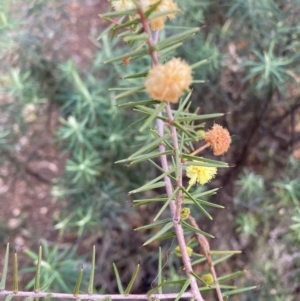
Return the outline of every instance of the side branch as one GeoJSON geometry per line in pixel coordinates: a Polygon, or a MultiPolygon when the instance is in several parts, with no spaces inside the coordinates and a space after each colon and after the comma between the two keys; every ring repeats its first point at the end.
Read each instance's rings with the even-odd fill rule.
{"type": "MultiPolygon", "coordinates": [[[[4,291],[0,291],[0,296],[6,296],[11,295],[15,298],[16,297],[42,298],[47,298],[47,297],[64,299],[85,300],[103,300],[107,299],[116,300],[148,300],[150,297],[145,294],[131,294],[127,295],[121,294],[114,294],[110,295],[108,294],[104,295],[90,294],[80,294],[75,296],[72,294],[57,293],[43,292],[32,292],[20,291],[16,293],[12,291],[2,290],[4,291]]],[[[176,299],[179,293],[172,293],[170,294],[155,294],[151,295],[152,298],[159,299],[176,299]]],[[[182,298],[191,298],[194,296],[190,292],[182,293],[182,298]]]]}
{"type": "MultiPolygon", "coordinates": [[[[211,256],[209,243],[207,239],[204,235],[197,233],[195,233],[197,239],[200,246],[203,250],[205,256],[210,268],[214,281],[216,287],[216,291],[218,296],[219,301],[224,301],[220,287],[218,281],[216,272],[214,266],[211,256]]],[[[189,219],[193,227],[200,230],[194,218],[193,218],[190,214],[189,219]]]]}

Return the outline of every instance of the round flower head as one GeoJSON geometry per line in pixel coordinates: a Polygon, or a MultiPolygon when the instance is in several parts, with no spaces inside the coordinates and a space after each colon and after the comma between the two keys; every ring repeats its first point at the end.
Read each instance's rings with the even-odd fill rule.
{"type": "Polygon", "coordinates": [[[145,85],[147,91],[151,97],[157,100],[176,103],[184,91],[184,90],[188,88],[192,82],[192,70],[190,66],[179,58],[173,58],[163,65],[159,65],[155,66],[150,70],[146,79],[145,85]]]}
{"type": "Polygon", "coordinates": [[[136,7],[133,1],[131,0],[112,0],[111,3],[113,7],[116,11],[120,11],[133,9],[136,8],[136,7]]]}
{"type": "MultiPolygon", "coordinates": [[[[172,19],[176,18],[175,17],[175,13],[171,13],[166,15],[158,17],[150,21],[150,23],[152,30],[162,30],[166,21],[167,18],[172,19]]],[[[175,10],[178,10],[178,7],[176,3],[175,3],[171,0],[162,0],[161,2],[155,10],[154,12],[163,12],[175,10]]],[[[152,5],[157,3],[159,1],[157,0],[150,0],[151,4],[152,5]]]]}
{"type": "MultiPolygon", "coordinates": [[[[121,11],[133,9],[137,9],[137,7],[136,3],[132,0],[111,0],[112,7],[117,11],[121,11]]],[[[140,0],[139,3],[144,11],[146,11],[152,3],[154,1],[152,0],[140,0]]]]}
{"type": "Polygon", "coordinates": [[[196,182],[203,185],[204,184],[208,182],[215,177],[216,173],[217,173],[217,169],[216,167],[196,166],[191,165],[186,168],[186,174],[189,179],[190,177],[189,186],[192,186],[196,184],[196,182]]]}
{"type": "Polygon", "coordinates": [[[188,219],[188,218],[190,214],[190,209],[186,207],[183,207],[180,211],[180,216],[182,220],[184,220],[188,219]]]}
{"type": "Polygon", "coordinates": [[[214,279],[212,274],[210,273],[206,274],[205,274],[201,277],[204,282],[208,285],[213,285],[214,283],[214,279]]]}
{"type": "Polygon", "coordinates": [[[228,130],[217,124],[214,124],[214,125],[211,130],[207,131],[204,135],[204,138],[207,144],[208,143],[212,147],[214,155],[218,156],[224,154],[229,148],[231,142],[231,138],[229,133],[228,130]]]}

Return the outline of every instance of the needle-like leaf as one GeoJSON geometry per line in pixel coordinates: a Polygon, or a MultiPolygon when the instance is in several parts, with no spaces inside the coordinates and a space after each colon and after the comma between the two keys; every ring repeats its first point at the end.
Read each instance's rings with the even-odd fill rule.
{"type": "Polygon", "coordinates": [[[38,258],[36,270],[34,286],[34,291],[37,292],[40,290],[40,272],[41,268],[42,252],[42,246],[40,245],[39,247],[38,258]]]}
{"type": "Polygon", "coordinates": [[[18,259],[16,251],[15,251],[14,255],[13,268],[13,292],[16,293],[18,292],[18,259]]]}
{"type": "Polygon", "coordinates": [[[82,280],[83,272],[83,268],[82,266],[79,272],[78,277],[76,282],[75,287],[73,291],[73,294],[75,297],[78,296],[80,289],[81,282],[82,280]]]}
{"type": "Polygon", "coordinates": [[[6,281],[8,268],[9,250],[9,244],[8,242],[6,249],[6,251],[4,259],[4,264],[2,274],[0,286],[0,290],[4,290],[6,285],[6,281]]]}
{"type": "Polygon", "coordinates": [[[124,294],[124,291],[120,276],[117,268],[115,264],[116,263],[113,263],[113,267],[116,278],[118,289],[120,294],[124,294]]]}
{"type": "Polygon", "coordinates": [[[94,284],[95,265],[96,249],[94,244],[92,252],[92,262],[91,266],[90,277],[88,287],[88,294],[93,294],[94,284]]]}
{"type": "Polygon", "coordinates": [[[124,294],[126,295],[130,295],[129,294],[136,279],[140,266],[140,264],[138,264],[135,270],[129,283],[126,289],[125,290],[124,294]]]}

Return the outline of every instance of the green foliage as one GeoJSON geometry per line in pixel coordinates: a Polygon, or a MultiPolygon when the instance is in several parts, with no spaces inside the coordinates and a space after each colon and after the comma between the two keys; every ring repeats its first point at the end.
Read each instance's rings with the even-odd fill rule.
{"type": "MultiPolygon", "coordinates": [[[[279,298],[293,298],[292,290],[296,288],[294,284],[299,282],[299,276],[297,272],[299,268],[298,253],[297,248],[299,241],[299,201],[300,197],[299,174],[299,162],[291,157],[286,167],[278,178],[271,177],[264,183],[261,176],[249,171],[245,172],[237,183],[240,187],[236,201],[236,205],[239,215],[236,219],[237,229],[244,237],[245,248],[249,248],[252,244],[253,236],[257,239],[256,250],[252,256],[256,269],[256,275],[266,288],[276,285],[276,293],[279,298]],[[288,291],[292,293],[284,293],[288,291]]],[[[269,300],[269,294],[268,289],[260,289],[258,300],[269,300]]]]}
{"type": "MultiPolygon", "coordinates": [[[[43,252],[43,256],[41,263],[40,283],[43,290],[68,292],[72,291],[76,283],[76,277],[75,277],[83,263],[83,258],[75,258],[76,252],[76,247],[60,246],[57,244],[53,246],[49,246],[48,242],[42,239],[41,244],[43,252]]],[[[38,254],[30,250],[25,250],[26,255],[36,264],[38,260],[38,254]]],[[[87,288],[88,280],[88,274],[86,271],[82,276],[82,284],[87,288]]],[[[21,270],[22,273],[36,272],[36,267],[28,267],[21,270]]],[[[30,289],[34,287],[35,281],[35,277],[26,285],[25,289],[30,289]]]]}
{"type": "MultiPolygon", "coordinates": [[[[140,66],[149,66],[150,59],[144,55],[148,52],[135,47],[145,41],[145,35],[129,31],[120,33],[123,42],[111,41],[109,34],[103,34],[97,43],[100,47],[92,61],[84,68],[78,67],[72,60],[61,63],[56,56],[52,41],[59,42],[63,33],[55,16],[68,2],[25,1],[29,6],[26,17],[19,12],[10,15],[8,0],[0,2],[0,58],[2,63],[0,81],[1,91],[0,114],[0,158],[2,167],[9,167],[10,176],[14,177],[24,171],[24,163],[17,160],[24,149],[24,141],[31,141],[31,126],[39,127],[40,116],[45,112],[45,104],[52,106],[59,105],[61,114],[59,126],[55,134],[57,144],[63,154],[67,155],[65,173],[53,183],[52,194],[58,205],[64,200],[67,204],[62,212],[55,212],[55,229],[62,236],[69,232],[84,238],[100,228],[111,231],[111,224],[129,228],[119,216],[130,211],[125,205],[124,195],[129,191],[140,193],[134,203],[143,212],[145,204],[151,204],[155,221],[161,222],[166,214],[166,209],[172,199],[162,195],[153,195],[152,189],[164,187],[162,178],[158,178],[161,171],[153,160],[159,153],[152,153],[148,158],[153,166],[135,164],[141,161],[164,140],[169,155],[173,152],[169,135],[160,140],[155,130],[148,131],[158,114],[153,101],[143,97],[143,81],[148,71],[140,66]],[[118,63],[129,53],[133,56],[128,67],[118,63]],[[125,157],[130,167],[113,163],[125,157]],[[54,40],[46,38],[50,31],[55,33],[54,40]],[[117,63],[111,65],[101,64],[110,59],[117,63]],[[143,130],[142,134],[136,135],[137,129],[143,130]],[[119,87],[108,92],[108,87],[119,87]],[[131,109],[139,113],[132,114],[131,109]]],[[[289,300],[297,290],[297,245],[300,235],[298,162],[293,161],[282,171],[299,138],[292,128],[297,122],[300,40],[298,1],[248,0],[234,0],[223,2],[188,0],[177,19],[161,33],[161,41],[158,47],[163,62],[174,55],[184,57],[190,63],[202,62],[201,67],[194,69],[194,79],[205,83],[193,86],[192,107],[201,107],[200,113],[231,112],[222,119],[232,131],[235,148],[227,154],[225,160],[236,166],[234,175],[224,168],[224,179],[235,181],[236,193],[233,197],[236,211],[234,226],[248,257],[257,267],[261,290],[260,297],[248,292],[248,299],[273,300],[270,288],[279,287],[275,294],[278,300],[289,300]],[[195,30],[186,27],[202,26],[199,34],[193,35],[195,30]],[[272,258],[260,261],[264,252],[272,258]],[[240,166],[251,166],[240,174],[240,166]],[[183,38],[191,37],[181,47],[183,38]],[[288,265],[289,273],[281,269],[288,265]],[[287,289],[291,294],[280,293],[287,289]],[[283,259],[286,255],[290,266],[283,259]],[[172,37],[180,32],[180,37],[172,37]],[[273,247],[268,247],[271,240],[273,247]]],[[[197,132],[205,127],[196,118],[197,112],[187,117],[182,105],[176,125],[182,140],[182,148],[185,152],[191,145],[192,139],[201,143],[197,132]],[[183,132],[187,126],[192,132],[183,132]]],[[[188,204],[201,218],[210,217],[217,213],[210,207],[223,208],[210,199],[203,199],[212,189],[190,193],[181,189],[188,204]]],[[[175,166],[180,156],[173,154],[173,168],[168,175],[174,181],[178,172],[175,166]]],[[[156,239],[154,232],[147,233],[148,237],[141,237],[143,242],[156,239]]],[[[56,280],[48,273],[43,285],[56,280]]],[[[220,168],[223,162],[203,162],[220,168]]],[[[174,233],[166,231],[162,239],[173,237],[174,233]]],[[[53,258],[53,272],[61,269],[53,258]]],[[[70,270],[79,271],[79,261],[70,270]]],[[[7,231],[5,222],[1,224],[1,232],[7,231]]],[[[5,169],[0,168],[0,176],[6,177],[5,169]]],[[[54,252],[48,245],[49,254],[59,254],[58,250],[54,252]]],[[[73,284],[66,283],[65,288],[73,290],[73,284]]],[[[211,232],[208,225],[204,233],[211,232]]]]}

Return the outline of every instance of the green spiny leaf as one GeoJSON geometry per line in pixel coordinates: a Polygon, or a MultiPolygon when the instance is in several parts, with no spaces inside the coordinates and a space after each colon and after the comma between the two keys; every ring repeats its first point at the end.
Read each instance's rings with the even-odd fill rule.
{"type": "Polygon", "coordinates": [[[117,107],[123,107],[121,108],[128,107],[133,107],[139,105],[143,106],[143,105],[147,106],[148,105],[157,104],[158,102],[154,100],[142,100],[144,101],[128,102],[121,104],[117,105],[117,107]]]}
{"type": "Polygon", "coordinates": [[[216,194],[216,193],[219,189],[220,188],[216,188],[206,191],[198,193],[193,195],[194,198],[200,198],[198,197],[208,196],[216,194]]]}
{"type": "Polygon", "coordinates": [[[208,286],[206,282],[198,275],[192,271],[189,273],[191,274],[198,280],[205,285],[208,286]]]}
{"type": "Polygon", "coordinates": [[[228,255],[223,257],[213,260],[213,264],[216,265],[219,263],[220,263],[226,260],[234,255],[235,254],[230,254],[228,255]]]}
{"type": "MultiPolygon", "coordinates": [[[[162,283],[162,254],[161,247],[159,247],[159,251],[158,266],[158,283],[162,283]]],[[[162,289],[163,283],[162,285],[158,285],[158,289],[160,294],[162,294],[162,289]]],[[[165,280],[164,281],[165,283],[165,280]]]]}
{"type": "Polygon", "coordinates": [[[146,19],[147,18],[157,9],[160,4],[161,4],[162,0],[158,1],[156,1],[158,2],[150,6],[150,8],[146,11],[144,15],[146,19]]]}
{"type": "Polygon", "coordinates": [[[153,220],[156,221],[164,211],[170,203],[173,199],[174,200],[175,197],[178,192],[179,188],[180,187],[176,187],[176,188],[172,194],[161,208],[154,218],[153,220]]]}
{"type": "Polygon", "coordinates": [[[39,247],[38,258],[36,270],[34,286],[34,291],[37,292],[40,290],[40,272],[41,268],[42,252],[42,246],[40,245],[39,247]]]}
{"type": "Polygon", "coordinates": [[[174,120],[173,125],[177,128],[182,132],[184,133],[189,137],[195,140],[197,139],[195,139],[196,137],[194,135],[187,130],[186,129],[185,127],[178,122],[176,120],[175,122],[174,120]]]}
{"type": "Polygon", "coordinates": [[[203,65],[204,64],[205,64],[210,61],[213,57],[212,56],[208,58],[200,61],[192,65],[191,66],[192,69],[195,69],[203,65]]]}
{"type": "Polygon", "coordinates": [[[121,61],[126,58],[130,57],[131,59],[142,56],[146,54],[147,54],[148,50],[147,49],[143,49],[141,50],[137,50],[127,53],[124,54],[120,56],[110,59],[106,61],[104,61],[104,64],[110,63],[118,61],[121,61]]]}
{"type": "Polygon", "coordinates": [[[136,125],[145,120],[149,117],[145,116],[136,121],[132,123],[128,126],[128,128],[135,127],[135,125],[136,125]]]}
{"type": "Polygon", "coordinates": [[[171,45],[182,41],[192,36],[197,32],[198,32],[200,28],[192,28],[177,35],[167,38],[155,45],[155,49],[159,51],[160,50],[166,47],[172,46],[171,45]]]}
{"type": "Polygon", "coordinates": [[[144,153],[148,153],[148,152],[153,150],[155,148],[165,140],[169,139],[170,137],[170,135],[168,134],[164,135],[164,136],[157,139],[149,144],[147,144],[136,152],[129,157],[129,158],[133,158],[144,153]]]}
{"type": "Polygon", "coordinates": [[[75,297],[78,296],[80,289],[81,282],[82,280],[83,272],[83,268],[82,266],[79,272],[75,287],[73,291],[73,294],[75,297]]]}
{"type": "Polygon", "coordinates": [[[239,254],[243,251],[237,250],[212,250],[209,252],[213,255],[215,255],[222,254],[220,255],[228,254],[232,255],[237,254],[239,254]]]}
{"type": "Polygon", "coordinates": [[[224,282],[237,277],[244,274],[246,271],[244,270],[242,271],[240,271],[233,273],[220,277],[218,277],[218,281],[219,283],[224,282]]]}
{"type": "Polygon", "coordinates": [[[116,278],[118,289],[120,294],[124,294],[124,290],[122,285],[119,273],[117,268],[115,264],[116,263],[113,263],[113,267],[116,278]]]}
{"type": "Polygon", "coordinates": [[[224,113],[215,113],[213,114],[196,115],[194,115],[187,117],[179,117],[178,120],[179,122],[188,121],[204,120],[207,119],[216,118],[224,116],[224,113]]]}
{"type": "Polygon", "coordinates": [[[159,56],[161,57],[169,53],[174,50],[183,45],[183,43],[181,42],[168,47],[166,47],[158,51],[159,52],[159,56]]]}
{"type": "Polygon", "coordinates": [[[115,31],[119,29],[125,28],[130,26],[137,25],[139,22],[139,20],[135,19],[132,20],[132,19],[122,24],[118,25],[117,24],[114,28],[115,31]]]}
{"type": "MultiPolygon", "coordinates": [[[[211,285],[209,286],[201,287],[199,290],[202,292],[214,290],[216,289],[216,286],[215,285],[211,285]]],[[[219,285],[220,288],[225,289],[236,289],[236,286],[223,285],[219,285]]]]}
{"type": "Polygon", "coordinates": [[[13,269],[13,292],[16,293],[18,292],[18,259],[16,251],[15,252],[14,256],[13,269]]]}
{"type": "Polygon", "coordinates": [[[170,222],[171,220],[170,218],[166,218],[166,219],[161,220],[151,224],[142,226],[134,229],[134,231],[137,231],[150,229],[154,228],[158,226],[164,225],[170,222]]]}
{"type": "Polygon", "coordinates": [[[174,231],[170,231],[156,239],[156,241],[161,241],[176,237],[176,235],[174,231]]]}
{"type": "Polygon", "coordinates": [[[130,165],[140,162],[148,160],[153,158],[160,157],[162,155],[170,155],[174,152],[170,150],[162,153],[158,152],[155,152],[149,153],[145,155],[141,155],[133,158],[129,158],[121,160],[114,162],[117,164],[122,163],[126,163],[131,161],[130,165]]]}
{"type": "MultiPolygon", "coordinates": [[[[126,76],[125,76],[121,79],[132,79],[136,78],[145,77],[148,75],[148,71],[147,71],[145,72],[144,72],[133,74],[126,76]]],[[[156,101],[154,101],[154,103],[159,103],[156,101]]],[[[150,101],[153,102],[153,101],[154,100],[150,101]]]]}
{"type": "MultiPolygon", "coordinates": [[[[187,159],[194,162],[186,162],[186,165],[193,165],[193,164],[198,162],[202,162],[207,163],[212,165],[209,166],[216,167],[228,167],[228,163],[215,160],[208,159],[201,157],[188,155],[186,154],[182,154],[182,158],[187,159]]],[[[204,166],[206,166],[205,164],[204,166]]]]}
{"type": "Polygon", "coordinates": [[[161,282],[159,282],[159,284],[155,287],[149,291],[147,293],[147,297],[151,297],[151,295],[155,293],[157,290],[161,290],[163,286],[166,282],[166,279],[161,282]]]}
{"type": "Polygon", "coordinates": [[[96,251],[95,245],[93,245],[92,254],[92,262],[91,266],[90,277],[88,287],[88,294],[93,294],[94,284],[95,265],[96,251]]]}
{"type": "Polygon", "coordinates": [[[165,183],[164,181],[160,181],[160,182],[155,183],[151,185],[149,185],[147,184],[142,187],[139,188],[129,192],[129,194],[134,194],[139,192],[148,191],[146,190],[151,190],[162,187],[165,187],[165,183]]]}
{"type": "Polygon", "coordinates": [[[158,232],[144,243],[143,246],[147,245],[154,241],[160,237],[173,227],[173,223],[171,222],[168,223],[158,232]]]}
{"type": "MultiPolygon", "coordinates": [[[[217,208],[224,209],[225,207],[221,205],[215,204],[211,202],[206,201],[198,199],[194,199],[198,202],[199,202],[199,204],[213,207],[217,208]]],[[[190,199],[184,199],[185,204],[194,204],[194,202],[189,200],[190,199]]]]}
{"type": "Polygon", "coordinates": [[[129,294],[131,290],[135,280],[137,276],[139,270],[140,264],[138,264],[135,270],[129,283],[126,289],[125,290],[124,294],[126,295],[130,295],[129,294]]]}
{"type": "Polygon", "coordinates": [[[9,244],[8,242],[6,249],[6,251],[4,259],[4,264],[2,274],[0,286],[0,290],[4,290],[6,285],[6,281],[8,268],[9,252],[9,244]]]}
{"type": "Polygon", "coordinates": [[[152,123],[155,118],[157,118],[158,114],[163,110],[166,105],[165,101],[164,103],[163,101],[161,104],[157,106],[157,107],[154,111],[148,118],[139,130],[141,132],[142,132],[152,123]]]}
{"type": "Polygon", "coordinates": [[[190,283],[190,279],[187,279],[184,284],[178,295],[174,301],[179,301],[182,295],[186,290],[190,283]]]}
{"type": "Polygon", "coordinates": [[[130,89],[130,90],[119,94],[115,96],[115,99],[120,99],[120,98],[129,96],[142,91],[146,88],[143,86],[140,87],[136,87],[132,89],[130,89]]]}
{"type": "Polygon", "coordinates": [[[229,296],[231,295],[240,293],[255,289],[256,287],[257,286],[253,286],[251,287],[241,288],[232,290],[230,291],[226,291],[222,293],[222,296],[229,296]]]}
{"type": "Polygon", "coordinates": [[[208,218],[212,220],[213,219],[209,213],[203,208],[191,194],[183,187],[180,188],[183,190],[183,191],[194,203],[208,218]]]}
{"type": "Polygon", "coordinates": [[[170,174],[174,172],[174,168],[170,168],[167,172],[165,172],[149,182],[141,187],[135,190],[135,191],[140,189],[147,185],[147,186],[150,185],[155,184],[153,183],[159,182],[157,181],[165,177],[170,175],[170,174]]]}
{"type": "Polygon", "coordinates": [[[203,235],[207,237],[214,238],[214,236],[199,229],[197,229],[192,226],[183,220],[181,220],[181,224],[186,228],[196,233],[202,234],[203,235]]]}
{"type": "Polygon", "coordinates": [[[130,42],[139,40],[146,41],[147,41],[148,37],[149,36],[145,33],[140,33],[142,34],[136,34],[128,35],[123,38],[123,41],[127,43],[130,42]]]}
{"type": "Polygon", "coordinates": [[[168,200],[168,198],[154,198],[152,199],[147,199],[135,200],[133,201],[134,205],[132,206],[138,206],[142,205],[149,204],[157,202],[164,202],[168,200]]]}
{"type": "Polygon", "coordinates": [[[105,19],[113,17],[129,15],[132,15],[136,13],[136,10],[135,9],[132,9],[128,10],[116,11],[103,14],[98,14],[99,17],[105,19]]]}

